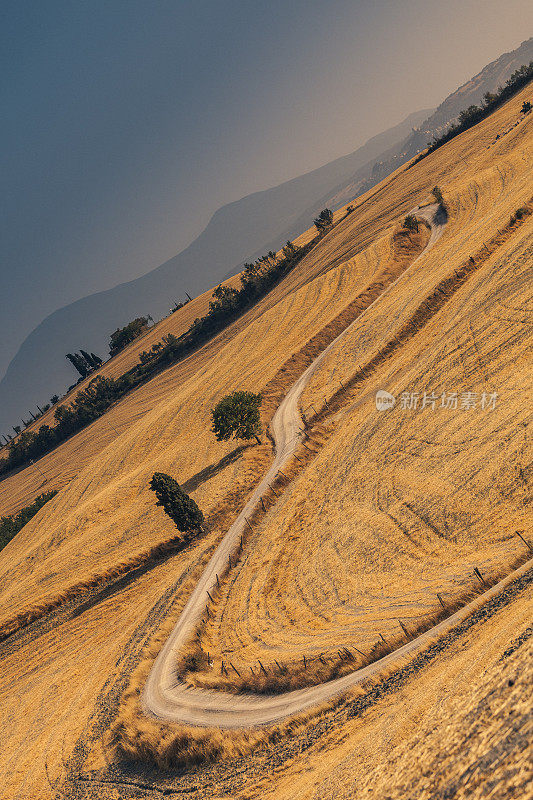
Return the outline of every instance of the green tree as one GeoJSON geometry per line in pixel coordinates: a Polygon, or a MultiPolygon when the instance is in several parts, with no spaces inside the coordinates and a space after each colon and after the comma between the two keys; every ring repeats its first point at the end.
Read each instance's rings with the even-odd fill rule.
{"type": "Polygon", "coordinates": [[[84,359],[90,370],[97,369],[102,363],[102,359],[92,353],[89,353],[81,348],[80,353],[81,357],[84,359]]]}
{"type": "Polygon", "coordinates": [[[89,373],[89,367],[85,361],[83,357],[75,353],[67,353],[66,357],[72,364],[82,378],[87,376],[89,373]]]}
{"type": "Polygon", "coordinates": [[[215,288],[212,294],[212,299],[209,304],[209,310],[211,314],[232,314],[238,307],[238,292],[234,288],[227,286],[220,285],[215,288]]]}
{"type": "Polygon", "coordinates": [[[143,333],[148,327],[148,317],[140,317],[133,320],[125,326],[116,330],[111,334],[110,341],[110,355],[113,356],[143,333]]]}
{"type": "Polygon", "coordinates": [[[260,415],[259,410],[262,400],[262,395],[244,391],[236,391],[221,400],[212,411],[212,429],[219,441],[227,440],[231,438],[242,439],[250,439],[255,437],[258,443],[262,443],[259,437],[261,430],[260,415]]]}
{"type": "Polygon", "coordinates": [[[155,492],[157,499],[156,505],[161,506],[172,520],[180,531],[187,532],[201,530],[204,523],[204,516],[194,500],[185,493],[175,479],[167,474],[155,472],[150,482],[150,488],[155,492]]]}
{"type": "Polygon", "coordinates": [[[524,114],[531,112],[533,106],[532,105],[530,101],[524,101],[521,108],[521,113],[524,114]]]}
{"type": "Polygon", "coordinates": [[[290,262],[297,258],[300,253],[302,248],[292,242],[288,240],[286,244],[282,249],[283,254],[285,259],[290,262]]]}

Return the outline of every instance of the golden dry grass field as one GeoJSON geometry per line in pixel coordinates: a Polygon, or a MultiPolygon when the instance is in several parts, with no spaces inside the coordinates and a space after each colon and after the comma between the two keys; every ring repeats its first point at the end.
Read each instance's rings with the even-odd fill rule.
{"type": "MultiPolygon", "coordinates": [[[[85,606],[74,600],[3,642],[0,687],[3,738],[0,753],[0,780],[5,798],[160,796],[132,785],[168,780],[110,768],[103,784],[97,774],[106,766],[102,741],[145,645],[163,622],[176,618],[210,553],[270,459],[270,444],[243,447],[218,443],[209,429],[209,409],[225,394],[239,387],[257,392],[269,385],[271,406],[285,386],[282,366],[367,288],[394,255],[392,235],[398,223],[415,204],[429,201],[432,186],[441,186],[450,212],[444,235],[359,321],[324,363],[305,393],[303,404],[321,410],[344,382],[350,388],[308,430],[316,455],[299,471],[249,537],[241,562],[222,591],[213,621],[203,634],[217,665],[224,656],[245,667],[259,659],[291,661],[346,645],[367,648],[379,637],[396,635],[400,619],[409,629],[438,608],[437,591],[450,600],[475,585],[474,566],[487,575],[508,570],[525,549],[515,532],[529,532],[530,456],[527,424],[531,406],[531,266],[533,258],[533,216],[494,238],[533,194],[533,113],[520,120],[519,108],[532,91],[528,88],[484,121],[409,169],[402,168],[355,202],[356,211],[335,227],[268,296],[200,350],[124,398],[105,415],[38,462],[47,482],[31,466],[0,482],[0,515],[19,509],[45,489],[61,490],[0,554],[0,624],[63,597],[73,586],[107,574],[174,536],[175,528],[155,503],[147,483],[155,470],[171,473],[187,487],[208,518],[211,529],[203,540],[87,595],[85,606]],[[439,283],[469,262],[475,255],[475,269],[422,319],[416,312],[439,283]],[[476,409],[440,409],[441,392],[476,393],[476,409]],[[403,391],[438,394],[435,409],[401,409],[403,391]],[[377,412],[373,395],[382,387],[400,398],[392,411],[377,412]],[[498,394],[494,410],[479,408],[482,392],[498,394]],[[371,360],[395,335],[400,342],[382,360],[371,360]],[[408,336],[400,333],[413,320],[408,336]]],[[[389,762],[396,773],[389,796],[399,797],[427,758],[427,786],[439,762],[439,738],[429,738],[418,755],[419,739],[436,723],[449,725],[456,746],[485,683],[483,672],[527,623],[528,603],[523,593],[478,627],[362,718],[336,720],[305,754],[270,762],[232,790],[235,797],[354,797],[376,785],[384,798],[383,770],[389,762]],[[378,729],[386,739],[385,747],[374,747],[378,729]]],[[[178,311],[113,361],[126,369],[142,350],[168,332],[181,332],[206,307],[207,295],[178,311]]],[[[196,783],[202,797],[202,771],[183,777],[189,793],[196,783]]],[[[499,668],[485,679],[497,685],[499,668]]]]}

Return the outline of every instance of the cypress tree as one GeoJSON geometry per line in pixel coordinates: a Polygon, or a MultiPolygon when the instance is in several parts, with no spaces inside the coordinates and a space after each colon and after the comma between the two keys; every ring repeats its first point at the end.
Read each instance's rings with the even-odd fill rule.
{"type": "Polygon", "coordinates": [[[87,366],[83,358],[76,354],[67,353],[66,357],[72,364],[77,371],[82,377],[86,377],[89,371],[87,366]]]}
{"type": "Polygon", "coordinates": [[[200,531],[204,522],[203,514],[195,502],[182,489],[175,479],[164,473],[155,472],[150,482],[150,488],[155,492],[157,499],[156,505],[161,506],[173,521],[178,529],[183,532],[200,531]]]}

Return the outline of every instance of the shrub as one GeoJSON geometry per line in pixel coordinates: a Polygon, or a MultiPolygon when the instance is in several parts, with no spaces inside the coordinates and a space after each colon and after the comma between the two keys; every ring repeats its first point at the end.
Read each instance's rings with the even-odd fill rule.
{"type": "Polygon", "coordinates": [[[524,114],[531,112],[532,108],[532,105],[530,101],[524,101],[521,108],[521,113],[524,114]]]}
{"type": "Polygon", "coordinates": [[[242,439],[250,439],[255,437],[258,443],[262,443],[259,437],[261,429],[259,409],[262,401],[262,395],[244,391],[236,391],[221,400],[212,411],[212,429],[219,441],[227,440],[231,438],[242,439]]]}
{"type": "Polygon", "coordinates": [[[419,223],[417,219],[414,215],[407,215],[404,220],[403,225],[404,228],[410,231],[418,231],[419,227],[419,223]]]}
{"type": "Polygon", "coordinates": [[[432,194],[436,202],[442,205],[444,205],[444,200],[443,195],[441,189],[437,186],[435,186],[432,190],[432,194]]]}
{"type": "Polygon", "coordinates": [[[330,209],[326,208],[321,211],[317,218],[314,219],[314,224],[317,229],[319,233],[323,233],[332,225],[333,221],[333,213],[330,209]]]}
{"type": "Polygon", "coordinates": [[[143,333],[148,327],[148,317],[140,317],[135,319],[122,328],[118,329],[111,334],[110,341],[110,356],[113,356],[121,350],[127,345],[143,333]]]}
{"type": "Polygon", "coordinates": [[[57,494],[56,490],[41,494],[28,506],[19,511],[18,513],[0,518],[0,550],[4,547],[45,504],[57,494]]]}
{"type": "Polygon", "coordinates": [[[527,212],[526,208],[522,207],[519,207],[511,217],[510,221],[512,225],[513,224],[518,220],[520,220],[525,216],[527,212]]]}
{"type": "Polygon", "coordinates": [[[183,532],[197,531],[202,529],[204,518],[202,513],[196,503],[182,489],[175,479],[164,473],[155,472],[150,482],[150,488],[155,492],[157,499],[156,505],[161,506],[167,514],[173,521],[178,529],[183,532]]]}

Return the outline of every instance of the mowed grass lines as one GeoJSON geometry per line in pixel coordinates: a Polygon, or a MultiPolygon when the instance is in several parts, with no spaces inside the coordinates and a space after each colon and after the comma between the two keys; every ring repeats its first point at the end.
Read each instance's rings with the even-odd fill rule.
{"type": "MultiPolygon", "coordinates": [[[[30,467],[0,483],[0,513],[8,513],[26,505],[45,488],[62,488],[126,429],[172,391],[176,382],[181,382],[192,373],[202,370],[218,353],[225,343],[285,297],[317,276],[362,252],[395,221],[405,216],[435,184],[443,185],[462,176],[468,176],[475,182],[478,174],[497,163],[502,163],[509,152],[516,161],[516,168],[504,167],[498,177],[501,193],[515,192],[514,175],[521,174],[528,155],[527,143],[531,126],[531,114],[522,120],[518,126],[510,128],[520,116],[521,103],[530,96],[526,88],[522,93],[479,125],[463,134],[412,168],[403,167],[353,203],[355,212],[339,223],[299,265],[272,292],[241,318],[185,362],[159,376],[124,400],[97,421],[38,462],[47,478],[46,484],[38,471],[30,467]],[[510,132],[496,140],[505,130],[510,132]]],[[[178,334],[190,324],[190,315],[202,314],[208,303],[208,292],[161,323],[149,335],[155,341],[168,332],[178,334]]],[[[151,338],[133,344],[117,358],[127,359],[119,368],[131,366],[140,351],[153,343],[151,338]]],[[[314,227],[294,241],[303,244],[314,235],[314,227]]],[[[490,198],[480,196],[488,215],[493,214],[490,198]]],[[[344,208],[335,213],[335,221],[342,219],[344,208]]],[[[469,204],[472,214],[481,213],[474,204],[469,204]]],[[[114,359],[103,370],[115,370],[114,359]]]]}
{"type": "Polygon", "coordinates": [[[277,769],[274,782],[267,771],[254,770],[252,761],[247,761],[248,793],[242,792],[242,797],[255,795],[266,800],[291,800],[295,797],[323,800],[387,797],[393,800],[415,797],[425,800],[446,796],[453,789],[453,796],[459,798],[484,797],[489,786],[495,797],[525,797],[531,782],[531,768],[527,744],[530,733],[529,686],[531,679],[531,639],[519,644],[530,624],[531,589],[481,625],[476,625],[420,671],[414,671],[410,680],[393,688],[393,692],[362,713],[351,706],[333,713],[328,724],[319,725],[318,736],[311,728],[304,746],[288,762],[277,769]]]}
{"type": "MultiPolygon", "coordinates": [[[[30,468],[0,483],[1,514],[26,505],[47,488],[62,490],[0,555],[2,620],[60,593],[78,581],[107,570],[175,534],[175,529],[154,504],[146,483],[157,468],[197,487],[190,491],[203,510],[214,517],[227,507],[236,485],[254,482],[258,458],[269,458],[254,448],[231,455],[232,447],[218,444],[207,430],[210,405],[234,387],[259,391],[291,356],[360,293],[390,255],[390,228],[439,183],[451,205],[451,221],[443,239],[375,310],[361,319],[350,340],[324,367],[307,397],[321,396],[378,348],[385,324],[393,330],[440,278],[498,227],[527,199],[531,159],[531,117],[493,145],[495,136],[516,120],[524,94],[408,171],[403,168],[355,203],[356,211],[323,239],[319,246],[272,293],[213,343],[125,398],[106,415],[40,461],[49,483],[30,468]]],[[[484,570],[516,553],[504,522],[519,519],[521,479],[510,483],[514,463],[518,477],[525,464],[517,437],[521,432],[523,406],[501,404],[491,422],[494,451],[482,440],[490,431],[452,420],[444,430],[421,415],[402,421],[395,410],[387,426],[356,407],[340,418],[316,460],[289,488],[249,545],[245,563],[220,615],[217,655],[230,650],[245,663],[259,655],[295,654],[373,640],[376,633],[432,612],[447,579],[450,596],[467,586],[474,563],[484,570]],[[420,516],[450,533],[450,538],[435,535],[420,516]]],[[[190,583],[225,529],[222,523],[204,540],[44,637],[20,642],[20,650],[3,660],[1,686],[3,722],[11,737],[2,749],[1,766],[6,797],[50,797],[50,780],[63,779],[67,761],[89,752],[88,769],[105,765],[100,738],[153,629],[177,613],[190,592],[190,583]],[[167,591],[178,605],[150,612],[167,591]],[[115,695],[107,696],[119,676],[115,695]]],[[[527,309],[519,279],[531,229],[524,227],[476,278],[477,305],[467,310],[472,285],[466,285],[421,338],[413,338],[400,363],[415,384],[445,358],[452,377],[476,377],[480,366],[467,319],[479,348],[478,326],[494,325],[493,347],[479,352],[488,370],[522,393],[523,335],[527,309]],[[498,284],[490,274],[491,263],[502,281],[498,284]],[[452,338],[443,334],[446,319],[452,338]]],[[[359,755],[383,726],[382,712],[366,732],[359,721],[337,727],[325,744],[333,751],[329,760],[322,749],[292,773],[272,779],[272,763],[266,763],[264,784],[258,779],[249,796],[294,797],[295,778],[309,791],[323,770],[333,768],[353,750],[354,727],[363,730],[357,742],[359,755]]],[[[474,664],[470,655],[462,656],[461,670],[442,673],[452,686],[474,664]]],[[[421,688],[403,699],[402,725],[411,725],[413,705],[421,688]]],[[[416,706],[422,713],[434,697],[434,674],[416,706]]],[[[389,719],[399,719],[396,699],[389,719]]]]}
{"type": "MultiPolygon", "coordinates": [[[[366,286],[382,261],[390,258],[391,232],[360,256],[312,282],[279,303],[230,340],[205,367],[180,383],[178,366],[165,372],[166,396],[159,395],[157,404],[131,425],[53,499],[51,512],[42,511],[1,554],[0,575],[3,579],[1,622],[32,606],[44,603],[90,575],[102,573],[175,534],[171,521],[156,506],[147,485],[154,471],[170,473],[180,482],[198,484],[192,494],[208,518],[233,496],[236,484],[247,481],[247,462],[256,481],[253,458],[263,459],[269,444],[248,450],[244,459],[227,457],[236,449],[235,443],[218,443],[210,429],[210,409],[228,392],[241,387],[257,392],[274,376],[287,357],[343,309],[347,301],[366,286]],[[206,478],[195,482],[209,466],[206,478]]],[[[139,393],[134,393],[116,408],[127,415],[130,401],[135,402],[139,393]]],[[[105,416],[91,426],[96,430],[107,422],[105,416]]]]}
{"type": "MultiPolygon", "coordinates": [[[[450,603],[479,581],[472,571],[477,566],[487,577],[511,566],[527,549],[514,531],[530,531],[528,469],[531,458],[526,437],[530,375],[527,365],[531,344],[531,262],[533,250],[533,222],[530,217],[495,245],[493,253],[432,318],[372,374],[355,386],[345,408],[309,433],[322,446],[317,456],[290,485],[251,539],[241,570],[234,575],[201,642],[214,660],[211,675],[220,672],[222,659],[243,671],[262,663],[276,669],[275,661],[301,662],[303,655],[331,654],[344,646],[368,652],[382,636],[389,640],[401,632],[400,620],[410,631],[439,610],[438,592],[450,603]],[[382,387],[399,397],[393,411],[380,413],[375,408],[374,395],[382,387]],[[458,410],[440,408],[442,392],[458,394],[458,410]],[[401,409],[402,392],[418,394],[418,410],[401,409]],[[460,410],[463,393],[473,392],[477,408],[460,410]],[[495,409],[481,410],[481,398],[497,392],[495,409]],[[424,392],[436,394],[435,408],[420,409],[424,392]]],[[[319,407],[399,330],[437,281],[468,262],[476,243],[491,239],[486,218],[478,220],[474,207],[489,203],[485,195],[492,195],[492,233],[509,222],[512,211],[524,203],[532,176],[518,152],[516,160],[509,154],[501,165],[479,176],[474,192],[470,180],[449,183],[450,226],[438,244],[418,262],[420,268],[406,274],[399,285],[365,314],[319,371],[304,396],[303,405],[319,407]],[[504,174],[513,174],[514,190],[501,186],[504,174]]]]}

